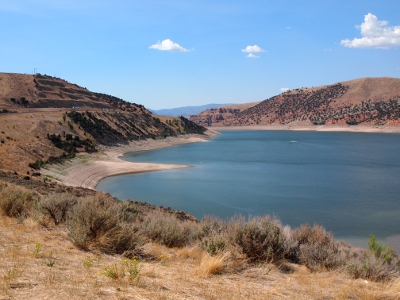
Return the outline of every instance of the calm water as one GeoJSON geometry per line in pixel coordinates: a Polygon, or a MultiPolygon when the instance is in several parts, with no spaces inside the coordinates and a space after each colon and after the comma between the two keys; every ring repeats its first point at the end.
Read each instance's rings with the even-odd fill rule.
{"type": "Polygon", "coordinates": [[[209,142],[195,143],[158,150],[125,155],[123,159],[128,161],[191,164],[193,168],[112,177],[102,180],[97,187],[121,199],[137,200],[187,211],[200,219],[205,215],[215,215],[226,219],[236,214],[255,215],[276,214],[283,223],[295,227],[305,223],[319,223],[334,233],[335,237],[349,241],[356,245],[366,246],[369,234],[373,233],[382,241],[389,243],[400,253],[400,154],[400,135],[392,134],[278,131],[226,131],[209,142]]]}

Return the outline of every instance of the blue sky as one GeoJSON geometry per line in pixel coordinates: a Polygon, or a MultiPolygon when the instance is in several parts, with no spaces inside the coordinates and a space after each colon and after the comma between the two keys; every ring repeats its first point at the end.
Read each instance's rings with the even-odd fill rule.
{"type": "Polygon", "coordinates": [[[298,0],[263,1],[253,0],[202,0],[148,0],[144,1],[126,0],[1,0],[0,5],[0,72],[33,73],[35,67],[39,73],[59,77],[97,92],[107,93],[155,109],[216,103],[239,103],[260,101],[281,93],[282,89],[323,85],[363,77],[400,77],[400,0],[320,0],[316,1],[298,0]]]}

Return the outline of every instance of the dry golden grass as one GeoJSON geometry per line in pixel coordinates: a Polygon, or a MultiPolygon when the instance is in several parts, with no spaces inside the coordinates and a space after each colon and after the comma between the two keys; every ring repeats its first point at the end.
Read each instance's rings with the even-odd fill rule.
{"type": "Polygon", "coordinates": [[[400,299],[400,279],[387,283],[378,283],[361,280],[353,280],[343,272],[310,272],[306,267],[293,264],[276,265],[268,264],[255,265],[240,269],[229,267],[233,257],[228,253],[212,257],[196,247],[191,248],[173,249],[155,244],[146,245],[145,250],[148,256],[155,259],[139,260],[140,270],[140,277],[130,281],[126,269],[124,278],[115,279],[99,274],[105,269],[114,266],[121,268],[124,258],[119,256],[110,256],[98,253],[90,253],[78,250],[68,241],[66,233],[61,227],[44,228],[28,218],[19,224],[16,219],[0,216],[0,299],[184,299],[400,299]]]}

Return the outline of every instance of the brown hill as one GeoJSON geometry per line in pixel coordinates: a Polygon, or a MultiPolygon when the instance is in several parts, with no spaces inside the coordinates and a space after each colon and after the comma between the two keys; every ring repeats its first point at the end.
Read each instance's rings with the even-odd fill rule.
{"type": "Polygon", "coordinates": [[[210,124],[217,126],[226,126],[286,124],[297,125],[320,125],[324,124],[329,125],[337,124],[342,125],[400,125],[400,79],[383,77],[385,78],[364,78],[318,87],[294,89],[273,97],[225,119],[218,123],[210,124]]]}
{"type": "Polygon", "coordinates": [[[239,104],[233,105],[229,105],[223,106],[218,108],[208,109],[204,111],[199,114],[190,116],[189,120],[194,122],[197,124],[204,126],[217,126],[226,119],[227,119],[259,103],[260,102],[252,102],[250,103],[239,104]]]}
{"type": "Polygon", "coordinates": [[[22,74],[0,73],[0,108],[10,109],[15,108],[19,109],[30,108],[73,108],[80,107],[100,109],[119,109],[125,111],[140,113],[150,113],[144,106],[127,102],[119,98],[104,94],[91,92],[84,88],[66,81],[59,78],[39,74],[31,75],[22,74]]]}
{"type": "Polygon", "coordinates": [[[153,116],[144,106],[128,102],[113,96],[91,92],[86,89],[58,78],[38,74],[32,75],[0,73],[0,168],[21,172],[32,172],[30,167],[39,168],[42,162],[68,157],[74,157],[77,152],[95,151],[97,144],[107,144],[126,143],[132,140],[151,138],[157,139],[189,133],[195,133],[202,134],[206,129],[182,117],[171,117],[153,116]]]}

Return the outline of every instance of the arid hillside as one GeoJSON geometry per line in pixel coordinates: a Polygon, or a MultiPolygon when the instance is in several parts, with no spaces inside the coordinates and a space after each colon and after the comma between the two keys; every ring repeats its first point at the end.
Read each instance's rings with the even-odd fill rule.
{"type": "Polygon", "coordinates": [[[11,109],[42,108],[59,108],[72,109],[73,107],[77,109],[83,108],[102,109],[119,109],[125,111],[140,113],[150,113],[144,106],[133,103],[130,103],[116,97],[109,95],[91,92],[84,88],[66,81],[59,78],[38,74],[32,75],[9,73],[0,73],[0,108],[11,109]]]}
{"type": "Polygon", "coordinates": [[[285,124],[298,125],[360,125],[400,125],[400,79],[383,77],[384,78],[365,78],[348,81],[326,86],[294,89],[273,97],[224,119],[210,123],[198,122],[194,117],[190,119],[200,124],[210,126],[228,126],[285,124]]]}
{"type": "Polygon", "coordinates": [[[154,116],[142,105],[127,102],[123,100],[109,95],[94,93],[61,79],[48,76],[0,73],[0,168],[25,173],[35,173],[34,169],[38,169],[42,163],[64,158],[73,157],[80,152],[91,152],[96,151],[96,145],[101,144],[105,145],[126,143],[132,140],[151,138],[158,139],[190,133],[202,134],[206,129],[182,117],[172,117],[154,116]]]}
{"type": "Polygon", "coordinates": [[[208,109],[204,111],[199,114],[190,116],[189,120],[194,122],[203,126],[212,126],[216,124],[219,124],[225,120],[249,108],[258,104],[260,102],[252,102],[248,103],[233,105],[228,105],[217,108],[208,109]]]}

